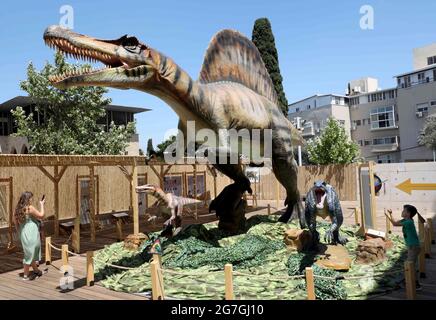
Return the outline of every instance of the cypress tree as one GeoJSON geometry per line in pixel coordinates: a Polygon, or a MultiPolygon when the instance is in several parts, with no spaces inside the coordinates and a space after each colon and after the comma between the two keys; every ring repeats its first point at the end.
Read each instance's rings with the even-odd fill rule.
{"type": "Polygon", "coordinates": [[[280,73],[277,50],[275,45],[275,41],[270,22],[267,18],[260,18],[255,21],[252,34],[252,41],[256,46],[260,52],[263,61],[268,71],[271,78],[278,97],[279,104],[284,114],[287,115],[288,107],[288,102],[284,92],[282,83],[283,79],[280,73]]]}

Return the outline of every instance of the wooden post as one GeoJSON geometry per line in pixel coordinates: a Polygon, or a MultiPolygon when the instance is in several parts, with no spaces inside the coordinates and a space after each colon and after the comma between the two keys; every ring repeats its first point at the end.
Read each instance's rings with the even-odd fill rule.
{"type": "Polygon", "coordinates": [[[217,196],[217,177],[216,172],[214,176],[213,174],[214,184],[214,198],[218,197],[217,196]]]}
{"type": "Polygon", "coordinates": [[[271,213],[271,207],[269,203],[268,202],[267,209],[267,214],[270,215],[271,213]]]}
{"type": "Polygon", "coordinates": [[[132,191],[132,202],[131,202],[133,217],[133,233],[138,235],[139,231],[139,216],[138,199],[138,195],[136,191],[137,184],[138,180],[138,176],[136,159],[133,160],[132,169],[131,189],[132,191]]]}
{"type": "Polygon", "coordinates": [[[151,272],[152,292],[152,300],[162,300],[164,299],[163,280],[161,270],[160,272],[159,262],[154,260],[150,264],[151,272]]]}
{"type": "Polygon", "coordinates": [[[360,226],[359,221],[359,216],[358,218],[359,213],[359,209],[360,208],[356,207],[355,206],[354,211],[355,225],[358,226],[360,226]]]}
{"type": "Polygon", "coordinates": [[[389,219],[386,215],[386,209],[384,209],[385,216],[386,222],[386,236],[387,238],[390,233],[391,235],[391,223],[389,219]]]}
{"type": "Polygon", "coordinates": [[[118,241],[122,241],[123,240],[122,223],[121,219],[116,219],[116,227],[117,239],[118,241]]]}
{"type": "Polygon", "coordinates": [[[92,166],[89,166],[89,173],[90,177],[89,188],[90,196],[89,194],[90,210],[90,217],[91,237],[91,242],[95,243],[96,239],[96,226],[95,213],[96,215],[95,208],[95,183],[94,166],[90,165],[92,166]]]}
{"type": "Polygon", "coordinates": [[[87,266],[86,271],[86,278],[87,286],[93,286],[94,284],[94,258],[93,260],[94,252],[92,251],[87,251],[86,256],[86,262],[87,266]]]}
{"type": "Polygon", "coordinates": [[[369,171],[370,189],[370,193],[371,197],[370,201],[371,205],[371,213],[373,224],[372,228],[377,230],[376,211],[375,187],[374,172],[374,162],[370,160],[369,165],[369,171]]]}
{"type": "Polygon", "coordinates": [[[80,203],[79,188],[80,188],[78,175],[76,175],[76,216],[74,222],[74,227],[72,237],[72,247],[74,251],[74,252],[79,253],[80,251],[80,203]]]}
{"type": "Polygon", "coordinates": [[[233,283],[233,277],[232,273],[233,271],[232,264],[226,264],[225,267],[225,300],[234,300],[233,283]]]}
{"type": "Polygon", "coordinates": [[[12,249],[16,247],[15,246],[13,236],[13,220],[14,222],[13,215],[13,179],[12,175],[9,179],[9,242],[8,249],[12,249]]]}
{"type": "Polygon", "coordinates": [[[315,289],[314,278],[313,269],[310,267],[306,267],[305,270],[306,279],[307,297],[308,300],[316,300],[315,289]]]}
{"type": "Polygon", "coordinates": [[[63,266],[68,265],[68,244],[63,244],[62,247],[61,255],[62,257],[62,264],[65,265],[63,266]]]}
{"type": "Polygon", "coordinates": [[[156,253],[155,252],[152,256],[152,260],[155,261],[157,261],[159,265],[160,268],[162,268],[161,255],[160,255],[156,253]]]}
{"type": "Polygon", "coordinates": [[[51,263],[51,237],[46,237],[45,240],[45,261],[46,265],[50,265],[51,263]]]}
{"type": "MultiPolygon", "coordinates": [[[[194,163],[193,166],[193,181],[194,195],[194,199],[197,199],[197,170],[196,163],[194,163]]],[[[197,221],[198,217],[198,210],[197,203],[194,204],[195,212],[195,218],[197,221]]]]}
{"type": "Polygon", "coordinates": [[[430,237],[431,244],[435,244],[434,230],[433,227],[432,222],[432,218],[427,218],[427,223],[429,227],[430,237]]]}
{"type": "Polygon", "coordinates": [[[59,182],[56,178],[59,174],[58,170],[58,166],[54,166],[54,175],[55,179],[53,183],[54,183],[54,231],[56,236],[59,236],[59,182]]]}
{"type": "Polygon", "coordinates": [[[419,218],[418,220],[418,230],[419,238],[420,242],[424,241],[425,236],[425,232],[424,223],[421,222],[419,218]]]}
{"type": "Polygon", "coordinates": [[[416,285],[415,272],[415,268],[414,263],[410,261],[406,261],[404,265],[405,271],[406,291],[406,295],[408,300],[415,300],[416,298],[416,285]]]}
{"type": "Polygon", "coordinates": [[[257,203],[257,181],[255,178],[254,187],[254,194],[251,196],[253,196],[252,201],[253,199],[253,208],[257,209],[258,204],[257,203]]]}
{"type": "Polygon", "coordinates": [[[75,217],[74,222],[74,226],[72,232],[72,250],[76,253],[80,253],[80,217],[75,217]]]}
{"type": "Polygon", "coordinates": [[[421,250],[418,259],[418,265],[420,276],[420,278],[426,278],[425,258],[425,253],[423,249],[424,244],[425,243],[421,242],[421,250]]]}
{"type": "Polygon", "coordinates": [[[424,244],[425,258],[430,258],[431,256],[431,236],[429,226],[428,224],[425,224],[424,231],[424,240],[425,238],[424,244]]]}

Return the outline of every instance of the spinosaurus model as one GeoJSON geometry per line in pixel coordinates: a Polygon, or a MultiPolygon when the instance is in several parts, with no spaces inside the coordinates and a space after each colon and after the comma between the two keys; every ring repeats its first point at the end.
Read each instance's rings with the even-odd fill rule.
{"type": "MultiPolygon", "coordinates": [[[[123,89],[134,89],[146,92],[162,99],[176,112],[179,118],[178,128],[183,134],[183,139],[178,139],[178,143],[183,142],[186,147],[187,121],[195,121],[195,129],[210,129],[219,135],[219,147],[209,146],[209,154],[216,155],[215,168],[230,178],[244,191],[251,193],[250,183],[244,172],[240,163],[219,163],[218,154],[232,155],[241,153],[241,145],[232,149],[228,136],[223,129],[246,129],[251,133],[256,130],[272,129],[272,141],[266,141],[272,145],[272,169],[279,182],[285,187],[287,194],[285,202],[286,211],[279,220],[285,223],[290,219],[294,209],[301,215],[300,198],[297,186],[297,167],[293,153],[293,145],[305,143],[299,132],[281,111],[273,84],[256,46],[248,39],[237,31],[229,30],[222,30],[213,37],[207,49],[198,80],[195,81],[170,58],[141,42],[135,37],[126,35],[116,40],[102,40],[79,34],[59,26],[49,26],[44,33],[45,43],[67,55],[92,61],[99,61],[106,65],[105,69],[95,70],[86,68],[53,76],[49,79],[56,88],[63,89],[80,86],[102,86],[123,89]]],[[[233,212],[217,213],[219,215],[232,216],[233,212]]],[[[228,196],[223,196],[218,200],[225,203],[228,196]]],[[[266,140],[259,145],[262,151],[266,140]]],[[[249,159],[253,161],[252,154],[249,159]]]]}
{"type": "Polygon", "coordinates": [[[319,242],[319,234],[316,229],[316,219],[318,215],[324,219],[329,216],[331,220],[331,227],[326,233],[324,240],[328,243],[335,244],[339,243],[343,245],[347,242],[346,238],[341,236],[339,232],[341,226],[343,222],[343,216],[339,198],[334,188],[330,185],[323,181],[316,181],[311,189],[307,193],[305,204],[305,220],[312,236],[312,244],[315,249],[319,242]]]}
{"type": "Polygon", "coordinates": [[[164,229],[161,235],[166,236],[173,236],[173,228],[175,228],[175,233],[180,231],[182,219],[182,215],[184,206],[188,207],[197,204],[201,203],[201,201],[196,199],[188,198],[177,196],[171,193],[166,193],[159,187],[155,185],[149,184],[144,185],[136,187],[136,192],[150,194],[158,200],[158,204],[160,208],[161,213],[165,216],[170,216],[168,220],[164,224],[164,229]]]}

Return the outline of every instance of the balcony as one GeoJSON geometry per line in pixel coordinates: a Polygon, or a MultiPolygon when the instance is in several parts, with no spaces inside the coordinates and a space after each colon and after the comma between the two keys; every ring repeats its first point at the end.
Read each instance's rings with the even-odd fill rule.
{"type": "Polygon", "coordinates": [[[400,127],[397,125],[393,125],[395,126],[384,127],[372,128],[371,126],[370,130],[371,132],[375,131],[390,130],[398,129],[400,127]]]}
{"type": "Polygon", "coordinates": [[[390,152],[397,151],[399,148],[399,144],[397,143],[394,143],[390,144],[386,144],[372,145],[371,148],[371,152],[373,153],[377,153],[390,152]]]}

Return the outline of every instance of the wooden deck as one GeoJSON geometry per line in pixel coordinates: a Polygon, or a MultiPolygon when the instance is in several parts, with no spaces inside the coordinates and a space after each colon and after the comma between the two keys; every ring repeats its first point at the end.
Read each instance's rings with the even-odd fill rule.
{"type": "MultiPolygon", "coordinates": [[[[68,259],[74,271],[74,290],[61,290],[60,281],[63,275],[60,270],[61,263],[59,252],[52,250],[53,261],[51,266],[41,265],[41,269],[47,269],[48,273],[37,279],[29,281],[23,281],[20,274],[22,270],[22,255],[21,250],[14,253],[0,256],[0,299],[15,300],[19,299],[32,300],[114,300],[120,299],[135,300],[148,299],[145,296],[118,292],[106,289],[97,283],[91,287],[86,287],[85,276],[85,258],[75,256],[68,259]]],[[[426,259],[426,279],[420,279],[423,289],[417,293],[417,298],[424,300],[436,300],[436,245],[432,245],[432,259],[426,259]]],[[[111,227],[97,232],[96,243],[91,243],[89,234],[84,233],[81,240],[82,253],[89,250],[97,250],[116,241],[115,228],[111,227]]],[[[369,299],[384,300],[398,300],[407,298],[404,288],[388,293],[372,297],[369,299]]],[[[184,224],[199,223],[207,223],[215,220],[215,215],[209,215],[205,214],[198,219],[188,218],[184,220],[184,224]]],[[[158,221],[154,226],[143,221],[140,225],[140,232],[147,232],[159,230],[162,225],[162,221],[158,221]]],[[[354,217],[347,208],[353,205],[345,202],[344,208],[345,224],[354,224],[354,217]]],[[[259,210],[250,212],[246,215],[267,214],[266,203],[259,201],[259,210]]],[[[53,237],[52,242],[57,247],[66,242],[67,237],[53,237]]],[[[123,226],[124,235],[131,233],[133,229],[131,223],[123,226]]],[[[379,216],[381,229],[384,220],[379,216]]],[[[276,202],[270,202],[273,207],[276,202]]],[[[0,248],[1,252],[5,248],[0,248]]]]}

